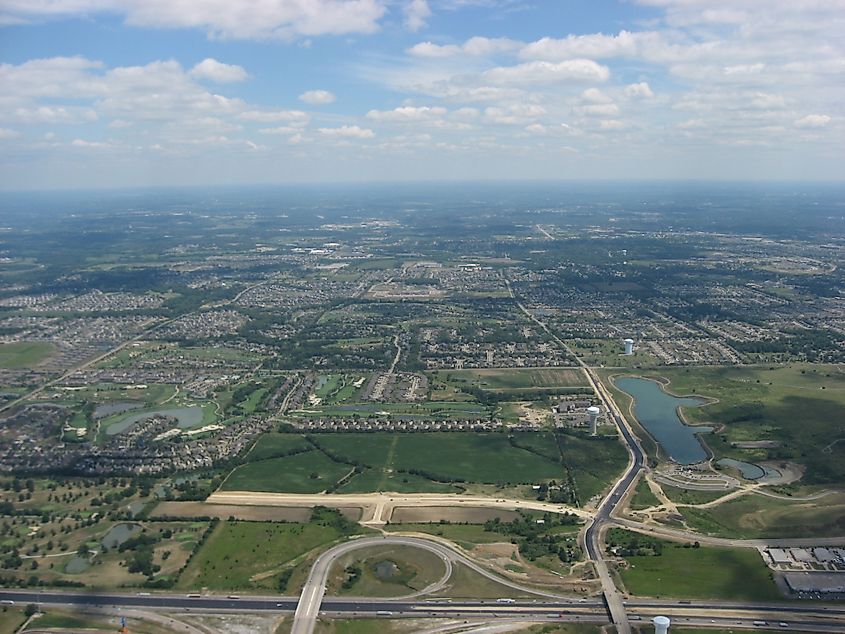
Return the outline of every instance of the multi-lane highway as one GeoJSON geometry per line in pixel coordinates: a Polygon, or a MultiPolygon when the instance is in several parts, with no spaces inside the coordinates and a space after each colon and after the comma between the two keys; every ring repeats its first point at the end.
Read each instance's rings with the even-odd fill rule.
{"type": "MultiPolygon", "coordinates": [[[[512,603],[502,603],[494,599],[472,601],[401,599],[327,598],[319,613],[337,617],[432,618],[454,618],[492,620],[563,621],[608,623],[606,607],[597,600],[562,601],[558,600],[519,600],[512,603]]],[[[669,614],[675,623],[718,628],[755,628],[754,621],[765,621],[774,626],[783,622],[792,630],[827,632],[845,632],[845,605],[826,605],[744,604],[714,601],[681,603],[676,601],[646,600],[625,601],[625,606],[633,621],[647,621],[656,614],[669,614]]],[[[296,597],[232,597],[146,593],[128,594],[19,590],[0,590],[0,601],[5,603],[71,606],[80,609],[109,609],[118,614],[124,609],[136,608],[178,611],[182,613],[201,612],[293,612],[299,603],[296,597]]]]}

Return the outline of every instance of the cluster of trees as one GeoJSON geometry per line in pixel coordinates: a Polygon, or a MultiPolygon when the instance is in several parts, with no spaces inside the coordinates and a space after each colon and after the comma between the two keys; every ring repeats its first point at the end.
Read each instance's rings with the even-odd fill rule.
{"type": "Polygon", "coordinates": [[[361,567],[355,564],[348,566],[344,569],[345,578],[342,584],[343,589],[351,589],[361,577],[363,573],[361,567]]]}
{"type": "Polygon", "coordinates": [[[571,535],[562,534],[553,530],[556,526],[569,526],[578,524],[580,521],[576,515],[568,513],[560,514],[547,513],[541,518],[535,518],[521,512],[520,517],[509,522],[502,522],[498,517],[484,523],[484,530],[490,532],[497,532],[510,536],[512,543],[517,544],[521,555],[527,559],[533,561],[544,556],[556,556],[563,562],[567,563],[577,560],[580,556],[580,551],[571,535]]]}
{"type": "Polygon", "coordinates": [[[341,512],[336,509],[320,506],[315,506],[312,511],[310,522],[333,528],[342,535],[350,535],[357,532],[357,524],[343,516],[341,512]]]}
{"type": "Polygon", "coordinates": [[[772,340],[748,341],[729,341],[730,345],[739,352],[767,354],[779,354],[803,359],[809,362],[815,362],[819,361],[834,362],[845,360],[845,355],[841,342],[841,336],[825,329],[785,329],[784,337],[772,340]]]}
{"type": "MultiPolygon", "coordinates": [[[[624,557],[633,556],[661,556],[664,546],[664,542],[638,533],[617,529],[611,529],[608,533],[606,544],[606,551],[624,557]]],[[[684,547],[693,547],[697,548],[701,545],[697,541],[693,544],[686,543],[684,547]]]]}

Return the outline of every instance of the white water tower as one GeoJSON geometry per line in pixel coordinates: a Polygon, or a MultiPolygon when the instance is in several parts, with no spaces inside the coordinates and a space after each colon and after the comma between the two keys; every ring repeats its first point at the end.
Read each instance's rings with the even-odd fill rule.
{"type": "Polygon", "coordinates": [[[627,337],[624,341],[624,354],[629,356],[633,354],[633,350],[634,340],[627,337]]]}
{"type": "Polygon", "coordinates": [[[670,623],[670,618],[663,616],[657,616],[653,618],[653,623],[655,627],[655,634],[668,634],[670,623]]]}
{"type": "Polygon", "coordinates": [[[587,408],[587,412],[589,416],[590,433],[594,436],[597,434],[597,424],[598,418],[601,412],[600,408],[595,406],[591,406],[587,408]]]}

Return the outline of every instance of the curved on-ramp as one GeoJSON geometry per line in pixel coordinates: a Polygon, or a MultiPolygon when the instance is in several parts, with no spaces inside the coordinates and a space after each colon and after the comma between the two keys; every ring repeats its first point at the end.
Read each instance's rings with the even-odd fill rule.
{"type": "Polygon", "coordinates": [[[458,562],[488,579],[517,591],[555,599],[577,601],[570,597],[530,588],[501,577],[485,569],[461,553],[439,542],[418,537],[385,535],[387,536],[361,538],[342,543],[326,551],[319,556],[312,567],[301,594],[294,617],[291,634],[312,634],[314,629],[326,589],[329,572],[333,563],[341,556],[357,549],[385,545],[403,545],[425,549],[438,555],[446,566],[446,572],[442,578],[420,591],[409,596],[414,597],[435,592],[445,585],[452,573],[452,564],[458,562]]]}

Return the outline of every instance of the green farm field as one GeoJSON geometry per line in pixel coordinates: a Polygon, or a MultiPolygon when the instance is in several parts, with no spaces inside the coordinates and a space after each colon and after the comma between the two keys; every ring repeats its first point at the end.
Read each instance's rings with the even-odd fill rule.
{"type": "Polygon", "coordinates": [[[13,343],[0,344],[0,368],[30,368],[37,365],[52,355],[55,351],[53,344],[42,342],[17,342],[13,343]]]}
{"type": "Polygon", "coordinates": [[[429,434],[339,434],[320,436],[315,441],[334,454],[376,469],[406,471],[441,481],[518,484],[551,479],[561,479],[565,474],[563,467],[556,461],[512,446],[504,434],[433,433],[429,434]]]}
{"type": "Polygon", "coordinates": [[[237,467],[222,484],[222,490],[239,490],[296,493],[317,493],[328,489],[351,471],[352,466],[333,461],[320,451],[313,450],[289,456],[260,460],[237,467]]]}
{"type": "Polygon", "coordinates": [[[615,439],[586,437],[566,434],[518,432],[509,436],[501,433],[366,433],[316,434],[306,437],[299,434],[269,434],[262,437],[247,457],[247,463],[234,469],[222,486],[222,490],[243,490],[300,493],[313,493],[329,490],[345,493],[362,493],[376,491],[450,493],[461,492],[460,484],[524,485],[547,481],[572,482],[582,503],[602,490],[626,463],[624,450],[615,439]]]}
{"type": "Polygon", "coordinates": [[[480,369],[437,372],[438,378],[451,382],[466,382],[475,387],[487,390],[505,391],[525,389],[544,388],[561,388],[586,387],[588,382],[583,372],[577,369],[557,368],[533,368],[531,369],[480,369]]]}

